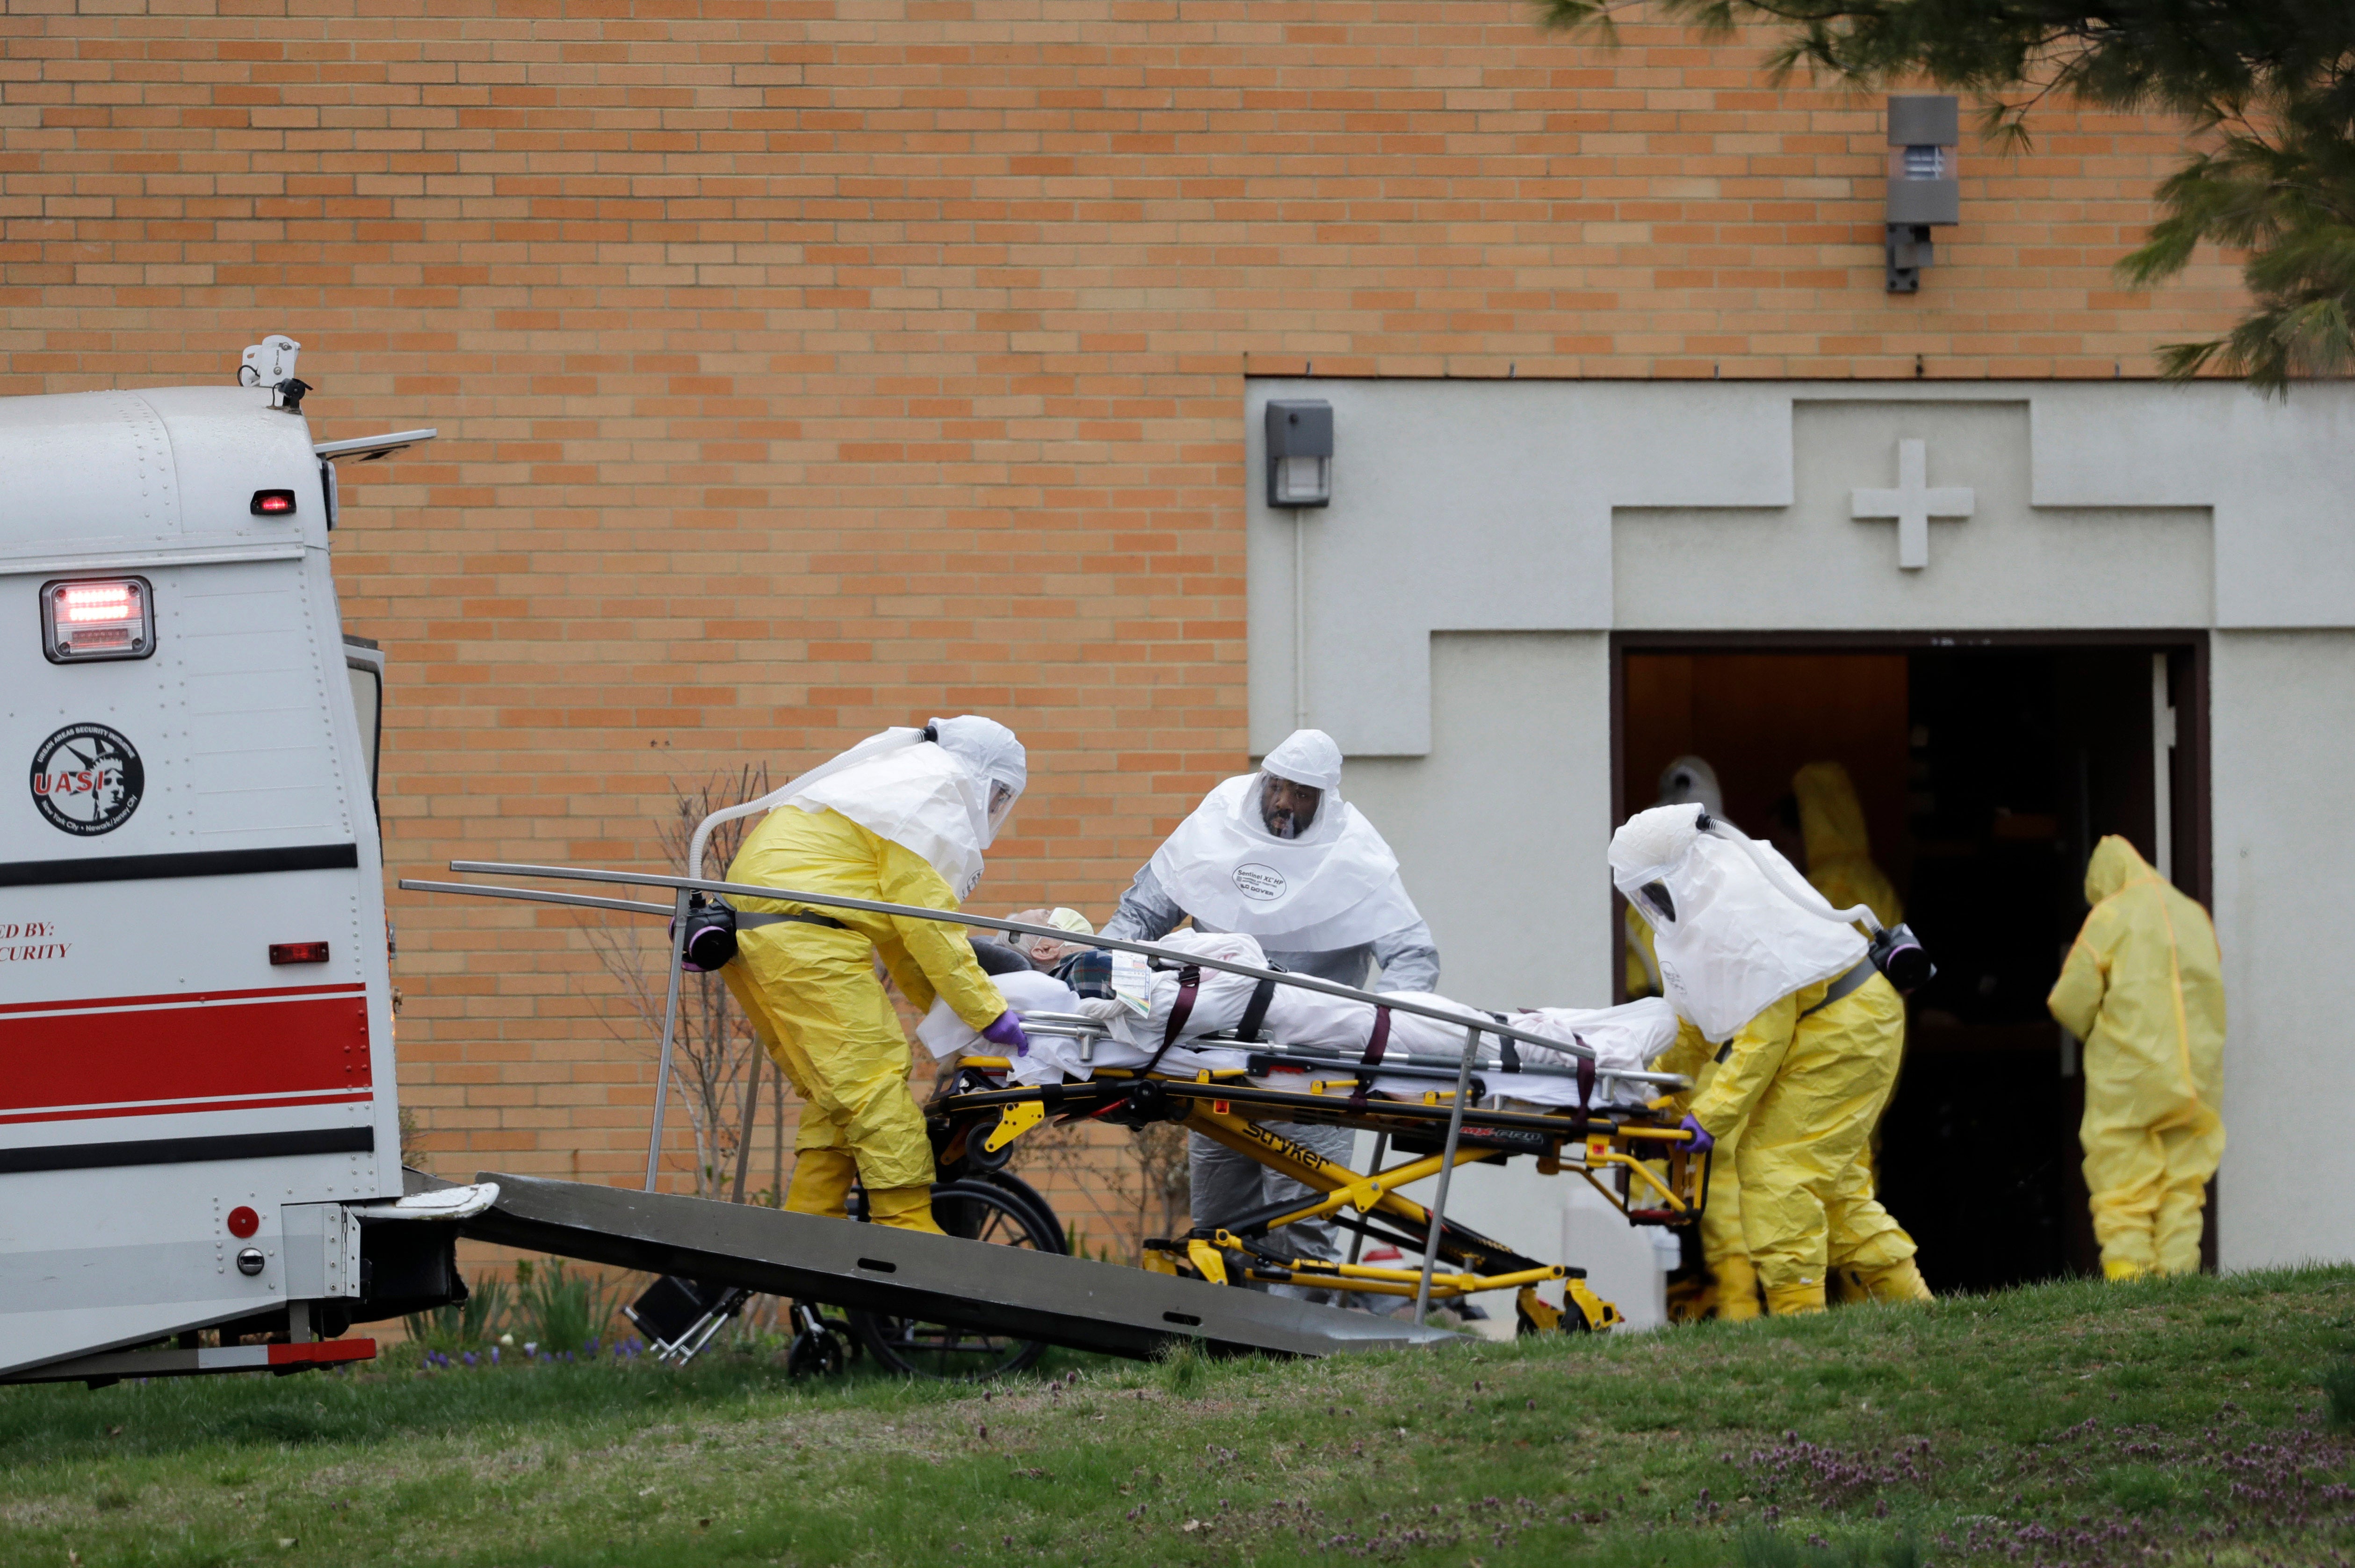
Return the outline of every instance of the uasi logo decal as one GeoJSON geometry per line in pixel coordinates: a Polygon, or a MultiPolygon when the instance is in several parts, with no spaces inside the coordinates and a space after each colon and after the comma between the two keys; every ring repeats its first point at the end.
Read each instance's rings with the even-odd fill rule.
{"type": "Polygon", "coordinates": [[[38,746],[32,760],[29,785],[36,806],[52,826],[80,837],[112,832],[131,818],[144,793],[144,763],[129,738],[109,726],[80,722],[58,730],[38,746]]]}

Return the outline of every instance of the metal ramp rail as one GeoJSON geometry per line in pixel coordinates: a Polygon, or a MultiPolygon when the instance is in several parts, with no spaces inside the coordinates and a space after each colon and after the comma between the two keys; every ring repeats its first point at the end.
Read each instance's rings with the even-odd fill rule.
{"type": "Polygon", "coordinates": [[[894,1314],[1082,1350],[1145,1360],[1182,1340],[1217,1355],[1263,1353],[1311,1357],[1440,1343],[1461,1337],[1445,1330],[1120,1266],[894,1228],[705,1199],[485,1171],[477,1180],[498,1185],[497,1202],[463,1224],[463,1234],[482,1241],[632,1269],[678,1276],[850,1308],[894,1314]]]}

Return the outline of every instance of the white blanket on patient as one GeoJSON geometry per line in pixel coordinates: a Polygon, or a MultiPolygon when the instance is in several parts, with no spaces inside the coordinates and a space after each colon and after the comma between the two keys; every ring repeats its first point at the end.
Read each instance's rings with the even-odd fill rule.
{"type": "MultiPolygon", "coordinates": [[[[1593,1051],[1599,1077],[1593,1103],[1625,1107],[1640,1104],[1654,1092],[1643,1085],[1614,1080],[1610,1073],[1636,1071],[1675,1042],[1678,1021],[1668,1002],[1654,998],[1608,1009],[1549,1008],[1517,1012],[1505,1019],[1517,1029],[1569,1044],[1574,1040],[1593,1051]]],[[[1151,1012],[1141,1017],[1124,1013],[1082,1059],[1081,1041],[1033,1034],[1030,1053],[1014,1065],[1012,1080],[1028,1085],[1088,1078],[1096,1066],[1139,1066],[1152,1059],[1166,1035],[1182,986],[1177,973],[1160,970],[1151,980],[1151,1012]]],[[[1175,1045],[1161,1054],[1157,1071],[1178,1075],[1244,1067],[1246,1050],[1198,1038],[1240,1026],[1258,981],[1206,967],[1175,1045]]],[[[1272,994],[1261,1033],[1264,1040],[1362,1054],[1369,1045],[1377,1016],[1374,1004],[1280,985],[1272,994]]],[[[1405,1012],[1391,1011],[1386,1053],[1459,1056],[1465,1044],[1465,1028],[1405,1012]]],[[[1575,1076],[1506,1072],[1494,1065],[1480,1074],[1491,1096],[1550,1107],[1578,1103],[1575,1076]]],[[[1080,999],[1060,981],[1040,973],[993,977],[1008,1006],[1018,1012],[1073,1012],[1080,999]]],[[[1249,936],[1184,931],[1164,939],[1163,946],[1264,969],[1266,956],[1249,936]]],[[[937,1058],[975,1050],[995,1051],[943,1003],[936,1003],[918,1033],[937,1058]]],[[[1441,1010],[1473,1025],[1493,1024],[1493,1015],[1432,992],[1388,993],[1441,1010]]],[[[1374,1092],[1414,1097],[1446,1086],[1443,1080],[1378,1074],[1374,1092]]],[[[1574,1054],[1517,1042],[1522,1063],[1575,1069],[1574,1054]]],[[[1497,1035],[1484,1034],[1487,1054],[1495,1054],[1497,1035]]],[[[1272,1079],[1276,1086],[1299,1082],[1295,1074],[1272,1079]]]]}

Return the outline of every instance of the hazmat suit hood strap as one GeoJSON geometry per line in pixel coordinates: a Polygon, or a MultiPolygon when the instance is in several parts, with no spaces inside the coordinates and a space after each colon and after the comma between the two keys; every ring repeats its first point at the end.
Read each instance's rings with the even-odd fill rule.
{"type": "Polygon", "coordinates": [[[2149,864],[2128,840],[2119,835],[2106,835],[2100,840],[2089,860],[2084,883],[2084,895],[2089,906],[2097,906],[2134,883],[2147,879],[2159,880],[2156,869],[2149,864]]]}
{"type": "Polygon", "coordinates": [[[919,743],[877,750],[841,770],[814,772],[784,803],[813,812],[832,810],[871,832],[918,854],[938,872],[960,902],[970,895],[985,869],[984,852],[987,840],[987,780],[938,745],[919,743]]]}
{"type": "Polygon", "coordinates": [[[1348,803],[1327,798],[1307,832],[1296,840],[1277,839],[1256,818],[1260,774],[1245,774],[1223,781],[1171,834],[1149,863],[1166,892],[1199,925],[1251,935],[1275,950],[1326,951],[1367,944],[1422,919],[1401,882],[1395,855],[1369,821],[1348,803]]]}

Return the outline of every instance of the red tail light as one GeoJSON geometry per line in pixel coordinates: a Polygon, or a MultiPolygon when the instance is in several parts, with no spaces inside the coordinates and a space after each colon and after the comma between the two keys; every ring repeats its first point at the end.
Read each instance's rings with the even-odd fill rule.
{"type": "Polygon", "coordinates": [[[272,965],[323,963],[329,961],[329,944],[325,941],[304,942],[269,945],[269,959],[272,965]]]}
{"type": "Polygon", "coordinates": [[[53,662],[147,657],[155,650],[150,587],[144,578],[132,577],[54,582],[45,585],[41,597],[44,652],[53,662]]]}

